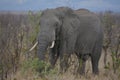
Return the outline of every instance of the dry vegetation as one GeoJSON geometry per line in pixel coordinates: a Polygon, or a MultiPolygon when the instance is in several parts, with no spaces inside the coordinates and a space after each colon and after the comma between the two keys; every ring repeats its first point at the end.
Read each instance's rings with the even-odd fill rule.
{"type": "Polygon", "coordinates": [[[47,69],[49,68],[49,63],[39,62],[39,61],[36,57],[36,49],[33,51],[29,53],[27,52],[31,46],[35,43],[36,39],[39,29],[39,24],[40,12],[37,13],[29,12],[22,14],[12,13],[6,12],[8,13],[0,13],[0,80],[120,80],[120,13],[114,13],[110,11],[107,11],[103,13],[98,13],[98,15],[100,18],[101,19],[104,31],[104,40],[102,56],[101,57],[99,66],[100,70],[100,74],[97,76],[92,74],[91,68],[91,64],[90,60],[87,61],[86,74],[87,75],[83,76],[78,75],[77,71],[78,62],[75,55],[72,55],[70,61],[70,65],[71,65],[67,72],[63,74],[59,74],[59,59],[56,65],[55,69],[51,70],[47,69]]]}

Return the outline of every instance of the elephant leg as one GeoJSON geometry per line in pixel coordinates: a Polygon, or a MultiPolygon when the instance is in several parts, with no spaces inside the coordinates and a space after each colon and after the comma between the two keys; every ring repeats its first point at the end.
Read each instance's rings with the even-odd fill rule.
{"type": "Polygon", "coordinates": [[[54,67],[55,63],[54,57],[55,59],[55,54],[53,50],[54,49],[51,49],[49,54],[50,58],[49,60],[52,67],[54,67]]]}
{"type": "Polygon", "coordinates": [[[98,63],[99,65],[99,58],[100,60],[102,46],[98,45],[96,45],[94,49],[92,54],[91,55],[92,66],[92,70],[94,74],[99,74],[98,63]]]}
{"type": "Polygon", "coordinates": [[[50,59],[49,60],[52,67],[54,67],[56,63],[59,56],[59,52],[56,51],[56,49],[51,49],[50,52],[50,59]]]}
{"type": "Polygon", "coordinates": [[[69,66],[68,60],[70,56],[69,54],[65,53],[62,55],[60,55],[60,71],[65,72],[66,72],[69,66]]]}
{"type": "MultiPolygon", "coordinates": [[[[59,54],[60,58],[60,71],[62,72],[66,72],[69,66],[69,65],[68,61],[70,56],[70,52],[67,52],[66,49],[66,42],[62,43],[65,45],[61,45],[61,49],[59,54]]],[[[68,51],[69,51],[69,50],[68,49],[68,51]]]]}
{"type": "Polygon", "coordinates": [[[65,63],[64,71],[66,72],[69,67],[69,62],[70,54],[69,53],[65,55],[64,56],[64,65],[65,63]]]}
{"type": "Polygon", "coordinates": [[[94,74],[98,74],[99,73],[98,66],[99,58],[95,58],[92,54],[91,58],[92,62],[92,70],[94,74]]]}
{"type": "Polygon", "coordinates": [[[60,73],[63,73],[63,70],[65,65],[63,55],[63,53],[60,53],[60,73]]]}
{"type": "Polygon", "coordinates": [[[80,75],[84,75],[85,73],[86,60],[88,59],[88,55],[80,55],[79,57],[78,55],[79,63],[78,72],[80,75]]]}
{"type": "Polygon", "coordinates": [[[80,75],[84,75],[85,73],[85,65],[86,61],[84,61],[81,59],[79,59],[79,63],[78,72],[80,75]]]}

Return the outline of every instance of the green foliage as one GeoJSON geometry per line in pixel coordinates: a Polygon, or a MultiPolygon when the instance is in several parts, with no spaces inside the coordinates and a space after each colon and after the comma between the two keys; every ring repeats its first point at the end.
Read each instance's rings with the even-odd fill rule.
{"type": "Polygon", "coordinates": [[[41,61],[37,58],[33,58],[35,59],[30,59],[26,61],[24,61],[22,65],[22,69],[23,73],[24,73],[29,70],[32,70],[34,72],[40,73],[40,75],[44,75],[42,76],[49,74],[55,74],[56,72],[56,70],[54,69],[50,69],[50,64],[43,61],[41,61]]]}
{"type": "Polygon", "coordinates": [[[32,41],[36,40],[36,38],[38,34],[40,26],[39,22],[41,14],[41,12],[34,13],[31,11],[28,12],[29,19],[29,23],[30,21],[32,28],[33,26],[33,30],[30,32],[32,32],[30,36],[30,42],[34,42],[32,41]]]}
{"type": "Polygon", "coordinates": [[[112,53],[111,58],[112,56],[113,66],[114,72],[116,72],[117,68],[119,71],[120,67],[120,59],[117,54],[118,53],[113,52],[112,53]]]}
{"type": "Polygon", "coordinates": [[[31,70],[36,71],[40,72],[45,71],[45,70],[49,65],[42,61],[41,61],[37,58],[33,59],[30,59],[24,62],[23,61],[23,66],[22,64],[24,71],[28,69],[33,69],[31,70]],[[47,66],[47,67],[46,68],[46,66],[47,66]]]}

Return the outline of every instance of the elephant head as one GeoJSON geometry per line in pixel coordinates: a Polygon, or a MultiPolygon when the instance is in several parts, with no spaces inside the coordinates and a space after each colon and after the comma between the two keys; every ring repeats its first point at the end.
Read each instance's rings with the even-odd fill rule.
{"type": "Polygon", "coordinates": [[[48,9],[42,12],[40,20],[40,30],[38,38],[38,55],[40,59],[40,60],[44,60],[45,53],[48,47],[49,48],[54,48],[54,47],[59,45],[60,44],[56,44],[58,40],[60,40],[62,38],[61,35],[62,31],[61,31],[64,24],[63,21],[64,23],[65,18],[67,18],[69,16],[73,15],[73,10],[69,8],[65,7],[59,7],[61,8],[52,9],[48,9]]]}

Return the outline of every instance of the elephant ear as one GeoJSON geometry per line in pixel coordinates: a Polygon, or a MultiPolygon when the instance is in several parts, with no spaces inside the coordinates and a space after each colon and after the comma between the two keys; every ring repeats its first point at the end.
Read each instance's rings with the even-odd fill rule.
{"type": "Polygon", "coordinates": [[[80,24],[79,18],[74,11],[74,10],[71,9],[66,7],[60,7],[62,8],[58,8],[58,10],[59,14],[58,12],[61,22],[62,22],[61,31],[60,32],[65,35],[61,35],[65,37],[63,38],[67,38],[67,36],[74,34],[75,31],[77,27],[75,26],[80,24]]]}
{"type": "Polygon", "coordinates": [[[68,23],[74,25],[72,24],[76,24],[74,23],[79,21],[79,17],[77,15],[75,11],[70,8],[66,7],[59,7],[58,9],[57,7],[59,14],[58,12],[59,16],[59,19],[62,20],[62,23],[67,22],[68,23]],[[66,20],[67,20],[68,21],[66,21],[66,20]]]}
{"type": "MultiPolygon", "coordinates": [[[[56,8],[56,14],[59,19],[61,23],[62,26],[64,21],[65,22],[66,19],[67,21],[67,17],[69,19],[79,18],[78,17],[74,11],[75,10],[70,9],[72,8],[64,7],[58,7],[60,8],[56,8]]],[[[68,21],[69,21],[69,20],[68,19],[68,21]]],[[[73,20],[73,22],[74,22],[74,21],[73,20]]]]}
{"type": "MultiPolygon", "coordinates": [[[[73,12],[75,11],[70,8],[66,7],[58,7],[60,8],[56,8],[56,15],[59,19],[61,23],[60,29],[59,27],[58,29],[59,31],[56,30],[56,31],[61,33],[57,33],[60,35],[61,34],[68,34],[69,32],[72,33],[71,30],[72,32],[75,28],[73,27],[75,27],[75,23],[78,24],[78,16],[73,12]]],[[[66,35],[61,35],[64,36],[68,36],[66,35]]],[[[59,37],[58,38],[59,40],[59,37]]]]}
{"type": "Polygon", "coordinates": [[[69,14],[74,11],[70,8],[66,7],[58,7],[60,8],[56,8],[61,12],[62,12],[66,14],[69,14]]]}
{"type": "Polygon", "coordinates": [[[71,8],[65,7],[58,7],[60,8],[56,8],[56,15],[61,18],[64,18],[65,16],[69,16],[73,14],[74,12],[71,8]]]}
{"type": "Polygon", "coordinates": [[[69,35],[69,33],[73,34],[71,33],[75,34],[73,32],[77,29],[76,25],[79,26],[80,24],[79,18],[73,14],[69,16],[68,16],[63,19],[63,24],[62,25],[64,29],[63,30],[67,29],[66,30],[65,32],[68,32],[69,35]]]}

